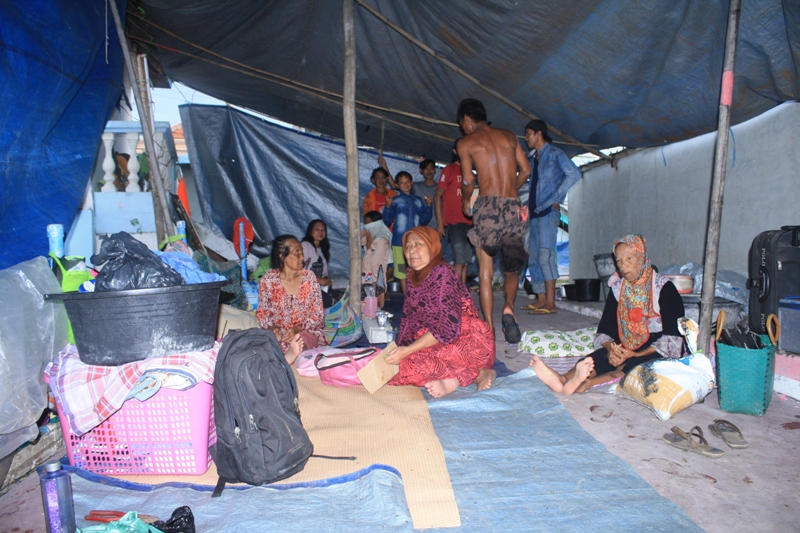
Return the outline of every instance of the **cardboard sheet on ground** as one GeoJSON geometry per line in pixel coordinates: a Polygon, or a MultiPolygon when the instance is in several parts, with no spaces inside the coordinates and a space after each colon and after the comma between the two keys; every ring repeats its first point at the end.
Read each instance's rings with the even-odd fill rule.
{"type": "MultiPolygon", "coordinates": [[[[375,464],[385,464],[397,469],[401,474],[408,507],[415,529],[458,527],[461,523],[441,444],[433,429],[427,404],[418,387],[384,387],[371,395],[364,387],[340,388],[323,385],[318,378],[307,378],[297,375],[302,419],[317,454],[333,456],[356,456],[356,461],[332,460],[312,457],[302,472],[277,484],[291,484],[323,480],[352,473],[375,464]]],[[[213,486],[218,481],[214,464],[203,476],[114,476],[127,481],[154,485],[169,482],[176,482],[213,486]]]]}
{"type": "MultiPolygon", "coordinates": [[[[614,531],[618,533],[639,533],[643,531],[702,532],[676,504],[661,496],[626,464],[588,434],[530,369],[498,379],[490,390],[478,392],[473,384],[443,398],[429,399],[427,406],[444,453],[460,513],[461,526],[456,529],[436,529],[436,533],[483,533],[490,531],[517,533],[567,531],[614,531]]],[[[395,533],[410,531],[411,523],[399,478],[389,466],[373,465],[353,475],[304,484],[277,484],[254,488],[237,486],[227,487],[221,498],[210,498],[211,487],[148,487],[92,475],[94,483],[73,477],[76,513],[81,517],[91,509],[136,509],[148,514],[167,516],[178,505],[189,505],[195,513],[198,531],[213,533],[220,531],[255,532],[270,531],[336,533],[343,531],[379,531],[395,533]]],[[[401,392],[406,388],[384,387],[374,396],[359,388],[360,394],[346,395],[347,399],[358,402],[378,398],[387,403],[396,399],[390,395],[384,397],[384,391],[401,392]]],[[[318,446],[317,453],[349,451],[357,455],[362,453],[343,439],[335,448],[330,440],[318,446]]],[[[318,412],[315,416],[330,414],[339,404],[318,412]]],[[[409,494],[409,477],[404,471],[405,494],[409,494]]],[[[414,465],[414,470],[427,470],[428,464],[414,465]]],[[[399,441],[403,446],[416,435],[399,441]]],[[[197,482],[198,477],[187,477],[189,483],[197,482]]],[[[418,394],[420,389],[405,389],[418,394]]],[[[304,420],[312,414],[304,412],[304,420]]]]}
{"type": "Polygon", "coordinates": [[[392,349],[396,348],[396,343],[392,342],[368,364],[356,373],[367,391],[373,394],[391,380],[399,371],[399,365],[393,365],[386,362],[385,357],[392,349]]]}

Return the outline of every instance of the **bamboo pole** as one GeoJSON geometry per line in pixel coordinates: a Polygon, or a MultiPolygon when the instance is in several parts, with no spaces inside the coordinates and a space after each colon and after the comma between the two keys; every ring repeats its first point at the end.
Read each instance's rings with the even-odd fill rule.
{"type": "MultiPolygon", "coordinates": [[[[171,222],[171,218],[166,199],[166,193],[163,189],[163,182],[155,148],[154,134],[147,119],[148,113],[143,103],[141,94],[138,88],[133,92],[138,109],[151,171],[155,173],[154,185],[157,191],[159,203],[165,220],[166,235],[175,236],[175,228],[171,222]]],[[[125,60],[125,64],[129,78],[133,81],[137,79],[135,75],[135,69],[124,30],[122,26],[115,0],[108,0],[125,60]]],[[[160,243],[162,238],[158,237],[160,243]]]]}
{"type": "MultiPolygon", "coordinates": [[[[392,22],[375,9],[368,5],[362,0],[354,0],[360,5],[388,26],[415,45],[433,57],[448,68],[454,71],[524,116],[530,119],[538,119],[539,117],[525,109],[500,93],[484,84],[479,80],[447,59],[443,56],[392,22]]],[[[565,140],[585,148],[590,152],[606,160],[612,160],[613,158],[585,144],[548,124],[548,130],[565,140]]]]}
{"type": "Polygon", "coordinates": [[[730,118],[730,107],[732,102],[734,79],[734,68],[741,0],[730,0],[720,98],[718,124],[710,202],[710,211],[706,243],[700,310],[699,336],[698,341],[699,347],[705,354],[709,354],[718,258],[723,197],[727,160],[730,118]]]}
{"type": "MultiPolygon", "coordinates": [[[[140,121],[143,127],[143,133],[146,126],[154,132],[154,121],[152,115],[152,110],[146,74],[146,65],[144,60],[144,56],[140,54],[136,59],[137,72],[136,89],[142,95],[143,107],[139,109],[140,121]]],[[[163,211],[157,207],[161,206],[157,188],[152,190],[154,206],[154,210],[157,233],[157,242],[161,243],[165,238],[167,225],[165,220],[163,211]]],[[[155,175],[151,169],[150,179],[151,183],[155,179],[155,175]]],[[[150,158],[148,153],[148,160],[150,158]]]]}
{"type": "Polygon", "coordinates": [[[356,61],[354,7],[353,0],[343,0],[344,69],[343,92],[343,119],[346,155],[347,177],[347,204],[350,253],[350,277],[349,284],[351,301],[356,302],[353,306],[357,315],[361,316],[360,296],[361,292],[361,257],[360,224],[358,162],[355,105],[356,79],[356,61]]]}

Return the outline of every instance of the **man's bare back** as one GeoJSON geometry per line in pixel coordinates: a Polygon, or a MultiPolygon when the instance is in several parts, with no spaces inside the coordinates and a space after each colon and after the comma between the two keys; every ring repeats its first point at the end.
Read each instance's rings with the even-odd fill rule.
{"type": "Polygon", "coordinates": [[[471,132],[460,140],[458,146],[458,153],[462,168],[463,183],[462,188],[462,198],[467,199],[471,197],[474,181],[473,168],[477,171],[480,196],[497,196],[517,199],[519,187],[529,178],[530,169],[527,159],[516,137],[509,131],[492,127],[483,122],[475,125],[471,132]]]}

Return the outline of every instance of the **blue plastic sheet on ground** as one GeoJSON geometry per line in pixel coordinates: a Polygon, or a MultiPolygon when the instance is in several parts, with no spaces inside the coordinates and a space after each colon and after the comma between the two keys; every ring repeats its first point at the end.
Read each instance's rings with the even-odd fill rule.
{"type": "Polygon", "coordinates": [[[498,379],[494,388],[477,394],[473,387],[460,389],[447,397],[428,402],[434,427],[443,447],[462,522],[459,532],[607,531],[622,532],[662,531],[702,532],[677,505],[661,496],[628,465],[610,452],[581,427],[530,369],[525,369],[506,378],[498,379]]]}
{"type": "MultiPolygon", "coordinates": [[[[212,487],[197,486],[179,483],[155,487],[125,482],[91,474],[66,466],[73,473],[72,477],[76,517],[86,516],[92,509],[132,510],[166,519],[179,506],[188,505],[194,514],[196,531],[206,533],[260,533],[272,531],[292,532],[339,533],[346,531],[379,531],[406,532],[414,530],[406,504],[402,483],[397,471],[384,465],[374,465],[353,474],[319,482],[242,488],[228,485],[219,498],[211,498],[212,487]]],[[[89,525],[78,518],[78,527],[89,525]]]]}
{"type": "MultiPolygon", "coordinates": [[[[435,530],[443,532],[475,532],[502,531],[506,533],[539,531],[702,532],[676,504],[661,496],[626,464],[579,426],[530,368],[497,380],[494,389],[478,393],[474,385],[459,390],[445,398],[428,401],[432,421],[443,448],[461,518],[461,528],[435,530]]],[[[312,483],[227,490],[221,499],[210,499],[210,487],[194,487],[183,484],[157,488],[121,482],[93,474],[74,476],[77,512],[81,516],[96,508],[119,509],[168,516],[179,504],[192,507],[200,531],[316,531],[410,531],[411,523],[401,482],[395,469],[381,465],[375,465],[351,475],[312,483]],[[229,512],[234,504],[239,513],[229,512]]]]}

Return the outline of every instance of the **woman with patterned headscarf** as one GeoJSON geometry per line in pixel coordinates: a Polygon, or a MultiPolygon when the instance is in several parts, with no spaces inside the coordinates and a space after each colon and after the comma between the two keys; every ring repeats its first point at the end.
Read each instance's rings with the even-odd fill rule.
{"type": "Polygon", "coordinates": [[[387,353],[386,362],[400,365],[399,372],[388,384],[393,385],[405,385],[424,386],[433,397],[440,397],[475,382],[479,391],[489,388],[496,374],[493,368],[495,360],[495,342],[488,324],[480,319],[470,293],[453,267],[442,260],[440,239],[436,230],[426,226],[417,226],[403,235],[403,248],[408,267],[407,295],[404,301],[403,316],[398,335],[398,347],[387,353]]]}
{"type": "Polygon", "coordinates": [[[537,355],[530,362],[539,377],[554,391],[568,394],[585,391],[598,384],[604,383],[622,376],[641,363],[659,358],[676,359],[683,356],[683,338],[678,330],[677,320],[684,316],[683,300],[672,282],[655,272],[650,263],[645,240],[641,235],[627,235],[614,242],[614,253],[618,271],[607,281],[611,291],[607,299],[594,342],[595,351],[564,375],[560,375],[545,365],[537,355]]]}

